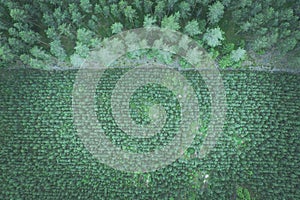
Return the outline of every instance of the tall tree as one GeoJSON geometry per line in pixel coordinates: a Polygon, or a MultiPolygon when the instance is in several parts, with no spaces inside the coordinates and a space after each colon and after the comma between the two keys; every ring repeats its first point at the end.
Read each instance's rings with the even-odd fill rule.
{"type": "Polygon", "coordinates": [[[63,47],[60,40],[58,39],[55,40],[51,42],[50,43],[50,50],[53,55],[57,58],[58,58],[59,61],[63,61],[65,60],[67,56],[63,47]]]}
{"type": "Polygon", "coordinates": [[[187,2],[183,1],[179,4],[179,10],[181,14],[181,16],[183,19],[187,19],[191,14],[191,4],[187,2]]]}
{"type": "Polygon", "coordinates": [[[243,49],[239,47],[237,50],[233,50],[231,53],[230,58],[235,62],[237,62],[244,59],[246,55],[246,50],[243,49]]]}
{"type": "Polygon", "coordinates": [[[154,17],[150,15],[146,15],[144,18],[143,25],[143,27],[148,27],[155,26],[153,25],[157,22],[156,21],[155,17],[154,17]]]}
{"type": "Polygon", "coordinates": [[[91,45],[91,42],[93,37],[93,33],[91,31],[84,28],[81,28],[77,30],[77,42],[79,42],[84,45],[89,46],[91,45]]]}
{"type": "Polygon", "coordinates": [[[176,31],[179,30],[180,26],[179,23],[179,19],[180,15],[179,12],[176,12],[175,14],[168,17],[166,16],[162,19],[161,26],[162,28],[166,28],[171,29],[176,31]]]}
{"type": "Polygon", "coordinates": [[[209,7],[208,20],[211,24],[215,24],[218,23],[223,16],[224,12],[224,5],[219,1],[216,2],[210,6],[209,7]]]}
{"type": "Polygon", "coordinates": [[[184,32],[191,36],[194,36],[200,34],[201,32],[199,28],[199,23],[195,20],[191,20],[193,21],[189,21],[185,27],[184,30],[184,32]]]}
{"type": "Polygon", "coordinates": [[[112,34],[116,34],[122,31],[123,27],[123,25],[119,22],[114,22],[116,23],[112,24],[111,28],[112,32],[112,34]]]}
{"type": "Polygon", "coordinates": [[[160,19],[162,19],[163,15],[164,17],[166,13],[166,5],[164,1],[158,1],[156,7],[155,5],[154,15],[158,17],[160,19]]]}
{"type": "Polygon", "coordinates": [[[207,30],[203,37],[203,40],[211,47],[215,47],[221,45],[221,41],[224,40],[223,34],[225,33],[218,27],[215,28],[211,29],[209,29],[207,30]]]}
{"type": "Polygon", "coordinates": [[[80,55],[81,57],[86,58],[89,54],[89,50],[88,46],[84,44],[81,42],[76,42],[75,51],[76,49],[76,54],[80,55]]]}
{"type": "Polygon", "coordinates": [[[137,16],[137,14],[136,10],[131,7],[133,6],[126,6],[125,11],[124,9],[124,14],[127,20],[131,23],[132,23],[137,16]]]}
{"type": "Polygon", "coordinates": [[[92,10],[92,5],[89,0],[80,0],[80,6],[83,11],[87,13],[90,13],[92,10]]]}

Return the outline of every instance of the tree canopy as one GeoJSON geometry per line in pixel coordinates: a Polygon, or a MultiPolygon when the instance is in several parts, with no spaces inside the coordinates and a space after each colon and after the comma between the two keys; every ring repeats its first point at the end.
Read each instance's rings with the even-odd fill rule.
{"type": "Polygon", "coordinates": [[[199,42],[209,51],[221,59],[225,56],[232,57],[234,61],[240,60],[236,56],[241,54],[240,48],[247,52],[248,58],[254,53],[258,54],[275,52],[283,57],[287,55],[295,55],[299,54],[300,26],[299,14],[300,2],[295,0],[270,0],[266,1],[244,0],[240,1],[222,0],[215,1],[207,0],[170,0],[166,1],[150,0],[140,1],[136,0],[128,1],[121,0],[103,1],[87,0],[73,1],[69,0],[59,1],[54,0],[34,1],[1,1],[0,2],[0,66],[26,65],[30,66],[32,62],[50,64],[58,62],[67,66],[72,66],[71,58],[86,54],[99,41],[125,30],[142,27],[157,26],[183,32],[199,42]],[[230,53],[226,49],[227,43],[233,43],[237,49],[230,53]],[[31,49],[39,50],[42,56],[33,55],[31,49]]]}

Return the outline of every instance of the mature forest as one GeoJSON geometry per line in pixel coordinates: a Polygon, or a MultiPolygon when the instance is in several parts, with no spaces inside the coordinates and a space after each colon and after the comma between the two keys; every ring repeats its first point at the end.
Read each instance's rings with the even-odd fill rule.
{"type": "Polygon", "coordinates": [[[141,27],[156,26],[167,28],[185,33],[194,39],[216,58],[220,68],[245,67],[247,63],[253,65],[259,65],[254,58],[258,55],[270,55],[280,60],[288,60],[286,66],[290,65],[299,66],[299,57],[300,23],[299,19],[300,11],[300,1],[294,0],[242,0],[238,1],[226,0],[183,0],[126,0],[42,0],[36,1],[22,0],[18,1],[6,0],[0,0],[0,67],[23,66],[28,66],[36,68],[46,68],[50,66],[63,66],[70,67],[75,66],[80,59],[88,56],[90,50],[98,46],[103,39],[123,31],[141,27]]]}

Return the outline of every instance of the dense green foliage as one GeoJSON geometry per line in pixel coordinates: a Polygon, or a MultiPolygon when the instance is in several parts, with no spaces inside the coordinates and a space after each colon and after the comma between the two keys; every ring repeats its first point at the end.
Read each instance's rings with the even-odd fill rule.
{"type": "MultiPolygon", "coordinates": [[[[230,52],[239,49],[245,49],[250,52],[255,51],[260,53],[265,52],[280,52],[281,57],[290,52],[299,53],[300,25],[299,17],[300,3],[296,0],[267,0],[263,1],[253,0],[234,1],[230,0],[190,0],[186,1],[178,0],[146,0],[142,1],[134,0],[125,1],[121,0],[54,0],[32,1],[26,0],[20,1],[0,0],[0,67],[25,65],[37,68],[47,68],[51,66],[78,66],[78,60],[87,56],[90,49],[99,45],[103,39],[121,31],[145,26],[154,25],[181,31],[200,41],[208,51],[215,52],[222,68],[240,66],[242,60],[247,57],[236,54],[245,54],[240,51],[235,51],[232,56],[230,52]],[[228,45],[234,46],[229,52],[228,45]]],[[[297,56],[291,56],[295,60],[297,56]]]]}
{"type": "Polygon", "coordinates": [[[300,74],[274,73],[221,70],[225,68],[239,68],[258,64],[255,59],[257,55],[273,55],[283,57],[285,67],[288,62],[300,69],[299,47],[300,33],[300,0],[294,0],[139,0],[23,0],[19,1],[7,0],[0,0],[0,86],[0,199],[190,199],[299,199],[300,162],[299,151],[300,116],[300,74]],[[198,99],[202,125],[196,133],[192,145],[184,152],[183,156],[164,168],[149,173],[130,173],[118,171],[99,162],[86,148],[76,133],[72,110],[72,93],[76,70],[58,71],[47,71],[30,69],[22,70],[8,69],[22,66],[40,69],[71,69],[80,66],[91,50],[99,47],[104,39],[124,31],[136,28],[156,26],[182,32],[193,38],[200,46],[204,47],[217,62],[220,67],[226,90],[227,111],[226,120],[223,132],[212,151],[204,158],[197,158],[202,144],[207,135],[207,126],[210,120],[211,108],[211,100],[209,92],[199,73],[187,69],[191,67],[187,61],[172,54],[155,49],[130,52],[113,64],[124,62],[122,68],[108,69],[99,82],[96,92],[97,105],[96,110],[99,122],[112,143],[127,151],[136,152],[148,152],[165,145],[177,134],[181,118],[180,105],[174,94],[166,88],[156,84],[149,84],[139,88],[130,99],[130,115],[137,124],[148,124],[157,110],[152,106],[158,104],[165,108],[167,118],[166,123],[161,132],[150,138],[142,139],[131,137],[120,129],[112,116],[111,101],[112,90],[118,81],[129,69],[126,64],[153,61],[170,65],[180,72],[192,84],[198,99]]]}
{"type": "MultiPolygon", "coordinates": [[[[249,189],[244,188],[239,186],[237,189],[237,200],[251,200],[250,194],[248,190],[249,189]]],[[[254,200],[253,198],[252,200],[254,200]]]]}
{"type": "MultiPolygon", "coordinates": [[[[99,162],[85,147],[76,133],[72,115],[72,90],[77,71],[47,71],[26,69],[24,70],[1,70],[0,77],[0,156],[1,169],[0,178],[0,199],[7,199],[164,199],[168,200],[175,199],[247,199],[250,195],[251,199],[296,199],[300,196],[299,189],[300,169],[299,145],[300,121],[299,117],[300,103],[300,76],[296,74],[228,71],[222,72],[227,96],[228,108],[224,131],[213,150],[203,159],[195,158],[206,132],[206,126],[201,127],[192,144],[186,151],[183,157],[170,165],[151,173],[128,173],[115,170],[99,162]]],[[[176,130],[166,127],[167,139],[159,135],[142,145],[131,139],[119,130],[112,119],[111,110],[109,106],[111,92],[119,77],[127,71],[127,68],[107,70],[97,86],[98,119],[107,130],[107,134],[116,145],[127,147],[128,151],[148,151],[152,145],[159,146],[170,139],[176,130]]],[[[148,117],[147,105],[158,101],[172,113],[169,126],[175,126],[178,115],[177,102],[169,91],[157,85],[147,85],[137,90],[132,97],[131,107],[133,119],[139,123],[147,123],[148,117]]],[[[209,120],[210,100],[208,91],[200,74],[194,71],[181,72],[191,83],[199,99],[201,116],[204,121],[209,120]]]]}

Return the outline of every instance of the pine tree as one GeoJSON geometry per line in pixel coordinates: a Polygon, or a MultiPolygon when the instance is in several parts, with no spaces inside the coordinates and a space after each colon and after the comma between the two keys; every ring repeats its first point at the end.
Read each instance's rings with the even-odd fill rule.
{"type": "Polygon", "coordinates": [[[185,27],[184,30],[184,32],[191,36],[194,36],[200,34],[201,32],[199,28],[199,23],[195,20],[191,20],[193,21],[189,21],[185,27]]]}
{"type": "Polygon", "coordinates": [[[187,19],[190,15],[191,11],[191,4],[187,2],[184,1],[179,4],[179,8],[181,16],[183,19],[187,19]]]}
{"type": "Polygon", "coordinates": [[[144,18],[143,27],[148,27],[155,26],[153,25],[157,22],[156,21],[155,17],[154,17],[150,15],[146,15],[144,18]]]}
{"type": "Polygon", "coordinates": [[[80,0],[80,6],[83,11],[87,13],[90,13],[92,10],[92,5],[89,0],[80,0]]]}
{"type": "Polygon", "coordinates": [[[221,45],[221,41],[224,40],[223,34],[224,34],[222,30],[218,27],[216,28],[210,29],[209,28],[206,32],[203,37],[203,40],[211,47],[215,47],[221,45]]]}
{"type": "Polygon", "coordinates": [[[208,19],[211,24],[215,24],[218,23],[223,16],[224,12],[224,5],[219,1],[217,1],[217,2],[210,6],[209,7],[208,19]]]}
{"type": "Polygon", "coordinates": [[[91,42],[93,35],[93,33],[91,31],[84,28],[81,28],[77,30],[77,41],[85,45],[89,45],[91,42]]]}
{"type": "Polygon", "coordinates": [[[53,55],[57,58],[60,60],[58,61],[63,61],[65,60],[67,56],[63,47],[62,46],[62,45],[59,39],[57,39],[51,42],[50,43],[50,50],[53,55]]]}
{"type": "Polygon", "coordinates": [[[137,17],[137,13],[135,9],[132,8],[132,6],[126,6],[125,11],[124,9],[124,14],[127,20],[132,23],[135,18],[137,17]]]}
{"type": "Polygon", "coordinates": [[[243,49],[239,47],[237,50],[233,50],[231,53],[230,58],[235,62],[237,62],[244,59],[246,55],[246,50],[243,49]]]}
{"type": "Polygon", "coordinates": [[[122,31],[123,27],[123,25],[119,22],[114,22],[116,23],[112,24],[111,28],[112,32],[112,34],[116,34],[122,31]]]}
{"type": "Polygon", "coordinates": [[[158,1],[156,6],[155,7],[154,15],[158,17],[160,19],[162,19],[163,15],[164,17],[166,13],[166,6],[164,1],[158,1]]]}
{"type": "Polygon", "coordinates": [[[166,28],[171,29],[176,31],[179,30],[180,26],[179,23],[179,19],[180,15],[179,12],[176,12],[175,14],[168,17],[166,16],[162,19],[161,26],[162,28],[166,28]]]}

